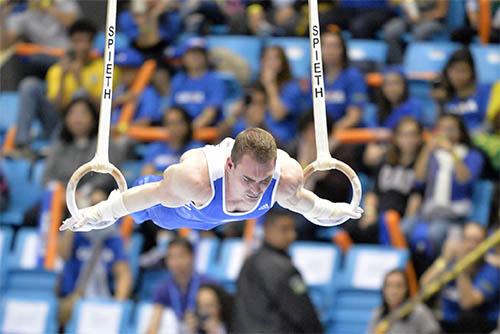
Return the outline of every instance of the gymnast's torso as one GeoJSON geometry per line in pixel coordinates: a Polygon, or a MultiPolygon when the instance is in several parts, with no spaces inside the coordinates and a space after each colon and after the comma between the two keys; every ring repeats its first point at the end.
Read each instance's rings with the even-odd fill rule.
{"type": "MultiPolygon", "coordinates": [[[[286,153],[279,150],[273,175],[269,184],[253,208],[247,211],[238,212],[231,212],[227,210],[227,204],[225,196],[226,187],[225,180],[225,166],[227,159],[230,155],[235,139],[227,138],[217,145],[207,145],[200,149],[204,155],[208,169],[208,174],[211,191],[210,198],[203,203],[197,203],[191,202],[180,207],[172,208],[161,205],[157,205],[151,208],[132,214],[136,222],[142,222],[147,220],[151,220],[156,224],[163,228],[169,229],[184,228],[189,228],[205,230],[210,230],[222,224],[234,221],[239,221],[259,217],[271,209],[276,201],[276,194],[281,176],[280,157],[286,153]]],[[[163,178],[160,176],[147,176],[139,179],[136,185],[158,181],[163,178]]]]}

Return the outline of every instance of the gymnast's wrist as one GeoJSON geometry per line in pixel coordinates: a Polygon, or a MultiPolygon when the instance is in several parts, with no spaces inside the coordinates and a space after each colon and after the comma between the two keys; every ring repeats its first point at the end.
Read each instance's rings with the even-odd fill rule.
{"type": "Polygon", "coordinates": [[[114,190],[110,195],[107,200],[102,202],[97,205],[101,217],[103,221],[107,221],[116,220],[120,218],[129,214],[130,213],[124,205],[122,193],[118,190],[114,190]]]}

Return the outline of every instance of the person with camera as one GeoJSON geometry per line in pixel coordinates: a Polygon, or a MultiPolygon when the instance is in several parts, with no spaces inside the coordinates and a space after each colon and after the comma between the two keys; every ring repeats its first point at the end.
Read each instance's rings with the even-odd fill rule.
{"type": "Polygon", "coordinates": [[[225,334],[231,332],[232,310],[232,297],[222,288],[213,284],[203,284],[198,291],[196,302],[196,308],[195,312],[187,312],[184,321],[184,334],[225,334]]]}
{"type": "Polygon", "coordinates": [[[71,101],[75,96],[88,96],[95,104],[99,101],[102,88],[103,67],[103,59],[92,59],[91,52],[96,29],[90,22],[83,20],[78,20],[69,28],[70,46],[66,53],[58,62],[49,68],[45,82],[35,77],[28,77],[22,80],[19,87],[19,107],[15,142],[17,150],[24,150],[30,154],[29,145],[31,141],[31,127],[35,119],[40,120],[43,132],[42,137],[48,140],[61,123],[61,112],[71,101]]]}

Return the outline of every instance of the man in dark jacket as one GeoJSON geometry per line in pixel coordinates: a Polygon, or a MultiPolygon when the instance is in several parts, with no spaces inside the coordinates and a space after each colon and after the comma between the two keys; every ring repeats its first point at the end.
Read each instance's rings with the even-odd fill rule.
{"type": "Polygon", "coordinates": [[[269,333],[319,333],[323,331],[320,323],[307,293],[307,288],[300,274],[293,264],[287,252],[288,247],[296,239],[295,224],[293,217],[285,212],[271,211],[266,217],[264,225],[264,243],[258,251],[246,260],[240,273],[237,284],[236,303],[235,332],[248,333],[252,332],[269,333]]]}

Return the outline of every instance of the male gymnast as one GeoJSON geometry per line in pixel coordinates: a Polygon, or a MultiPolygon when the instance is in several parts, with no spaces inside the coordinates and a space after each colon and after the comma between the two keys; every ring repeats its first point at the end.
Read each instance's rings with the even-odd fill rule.
{"type": "Polygon", "coordinates": [[[364,211],[360,207],[354,208],[348,203],[335,203],[320,198],[303,186],[304,180],[303,171],[299,163],[282,150],[277,149],[275,140],[271,134],[259,128],[250,128],[239,133],[235,139],[227,138],[217,145],[209,145],[185,152],[178,163],[170,166],[164,171],[163,176],[147,176],[138,180],[138,185],[122,193],[116,190],[111,193],[108,199],[88,208],[80,210],[78,216],[67,219],[60,229],[70,229],[74,231],[87,231],[108,227],[121,217],[131,214],[137,222],[150,220],[165,229],[187,228],[208,230],[225,223],[259,217],[269,210],[277,202],[283,207],[301,214],[311,222],[331,226],[337,225],[350,218],[359,219],[364,211]]]}

